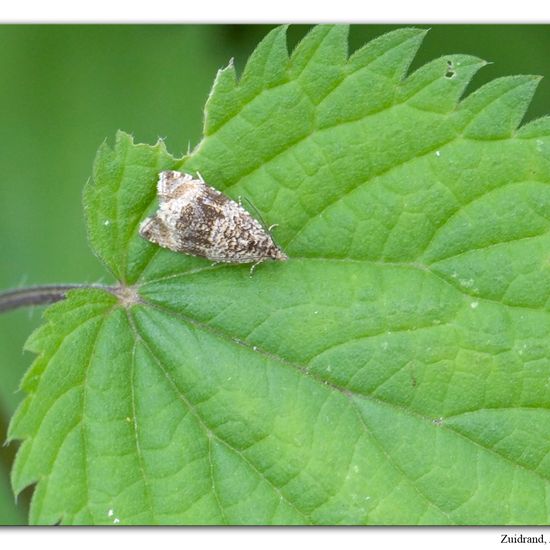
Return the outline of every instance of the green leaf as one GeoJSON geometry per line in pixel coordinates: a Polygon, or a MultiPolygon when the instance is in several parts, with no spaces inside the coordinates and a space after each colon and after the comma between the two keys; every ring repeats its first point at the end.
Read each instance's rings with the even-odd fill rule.
{"type": "Polygon", "coordinates": [[[161,140],[153,147],[146,145],[134,145],[131,137],[119,131],[113,151],[105,143],[100,147],[95,160],[93,174],[93,184],[86,185],[84,193],[84,207],[87,218],[88,234],[91,246],[96,254],[105,264],[116,278],[123,283],[131,283],[135,281],[135,272],[139,273],[154,254],[154,250],[147,246],[142,239],[135,238],[138,226],[142,220],[144,210],[153,204],[156,197],[156,188],[150,184],[160,171],[177,167],[172,157],[168,154],[161,140]]]}
{"type": "Polygon", "coordinates": [[[24,439],[12,475],[16,492],[36,482],[31,515],[33,523],[164,524],[547,524],[550,520],[547,503],[550,490],[550,314],[549,310],[550,274],[550,118],[518,127],[539,79],[529,76],[500,78],[460,100],[471,78],[486,62],[467,55],[447,55],[405,75],[425,32],[409,27],[380,37],[347,58],[347,29],[343,26],[315,26],[288,58],[283,27],[271,31],[251,57],[239,81],[232,64],[218,73],[206,105],[204,139],[186,159],[173,159],[162,146],[134,145],[130,137],[120,132],[113,149],[102,145],[84,199],[92,248],[123,285],[116,295],[97,290],[72,291],[67,300],[48,309],[47,322],[28,342],[38,357],[22,384],[28,395],[12,422],[10,437],[24,439]],[[274,235],[291,260],[260,265],[250,278],[248,266],[220,265],[155,247],[137,236],[138,223],[154,209],[156,173],[167,168],[201,172],[207,182],[233,197],[248,197],[268,224],[279,223],[274,235]]]}

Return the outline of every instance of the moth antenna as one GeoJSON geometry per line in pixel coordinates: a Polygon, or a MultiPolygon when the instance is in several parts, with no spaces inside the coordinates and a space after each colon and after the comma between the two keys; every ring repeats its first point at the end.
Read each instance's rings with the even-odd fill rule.
{"type": "MultiPolygon", "coordinates": [[[[256,216],[259,220],[264,229],[266,229],[269,233],[269,230],[266,225],[260,213],[250,200],[245,197],[242,198],[254,212],[256,216]]],[[[239,205],[241,205],[241,198],[239,195],[239,205]]]]}
{"type": "Polygon", "coordinates": [[[197,177],[198,175],[199,180],[201,183],[205,183],[205,182],[201,174],[197,171],[196,170],[197,177]]]}

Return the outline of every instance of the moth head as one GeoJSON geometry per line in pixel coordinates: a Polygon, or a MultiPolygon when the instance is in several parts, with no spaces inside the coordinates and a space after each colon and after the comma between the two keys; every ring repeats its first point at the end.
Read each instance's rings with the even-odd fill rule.
{"type": "Polygon", "coordinates": [[[273,245],[268,252],[268,256],[272,259],[276,261],[284,261],[288,260],[288,256],[280,249],[277,246],[273,245]]]}

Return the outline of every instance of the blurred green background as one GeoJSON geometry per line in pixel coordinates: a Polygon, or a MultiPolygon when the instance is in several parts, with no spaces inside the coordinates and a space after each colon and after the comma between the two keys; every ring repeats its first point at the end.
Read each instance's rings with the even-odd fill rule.
{"type": "MultiPolygon", "coordinates": [[[[0,110],[0,289],[47,283],[90,282],[110,282],[108,276],[87,246],[81,203],[81,189],[90,175],[96,149],[106,139],[112,143],[117,128],[133,134],[137,142],[155,143],[159,136],[165,138],[169,151],[178,156],[200,141],[204,103],[217,70],[233,57],[239,74],[256,43],[273,27],[266,25],[203,25],[99,26],[83,25],[57,26],[20,25],[0,27],[0,110]]],[[[537,74],[545,76],[525,119],[529,120],[550,113],[550,26],[433,25],[411,69],[432,59],[450,53],[468,53],[493,62],[475,77],[467,92],[494,78],[512,74],[537,74]]],[[[26,337],[40,322],[42,307],[6,313],[0,316],[0,440],[4,442],[8,419],[23,396],[15,391],[33,356],[21,350],[26,337]]],[[[15,503],[9,484],[9,470],[17,445],[0,447],[0,524],[25,524],[31,489],[24,492],[15,503]]],[[[405,25],[353,25],[349,36],[352,51],[376,36],[405,25]]],[[[310,27],[298,25],[289,28],[289,47],[293,48],[310,27]]]]}

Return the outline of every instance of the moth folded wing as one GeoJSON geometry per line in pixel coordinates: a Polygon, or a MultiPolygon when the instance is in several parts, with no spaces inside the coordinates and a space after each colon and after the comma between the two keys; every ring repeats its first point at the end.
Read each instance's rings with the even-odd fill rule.
{"type": "Polygon", "coordinates": [[[170,229],[162,219],[157,215],[147,218],[140,224],[139,231],[140,236],[152,243],[162,247],[177,251],[177,243],[175,243],[171,234],[170,229]]]}
{"type": "Polygon", "coordinates": [[[142,237],[153,243],[176,252],[194,255],[211,259],[210,252],[212,248],[216,249],[216,243],[212,241],[213,224],[222,214],[219,209],[213,208],[205,202],[201,194],[202,190],[196,188],[192,182],[185,181],[185,188],[180,187],[181,193],[176,197],[161,203],[155,215],[144,220],[140,226],[139,232],[142,237]]]}
{"type": "Polygon", "coordinates": [[[288,256],[274,244],[272,246],[268,245],[259,248],[253,247],[241,247],[234,249],[229,249],[226,247],[215,247],[209,250],[208,259],[218,262],[237,264],[258,264],[267,260],[278,261],[284,261],[288,260],[288,256]]]}
{"type": "Polygon", "coordinates": [[[190,175],[172,171],[161,172],[158,188],[160,203],[156,215],[147,219],[140,225],[140,235],[151,242],[174,251],[203,257],[213,261],[238,264],[247,263],[256,264],[268,259],[277,260],[286,260],[287,256],[276,246],[267,230],[245,210],[238,204],[218,191],[198,180],[193,180],[190,175]]]}
{"type": "Polygon", "coordinates": [[[249,213],[231,201],[232,205],[227,203],[225,215],[215,222],[212,228],[211,245],[208,258],[214,261],[238,264],[260,263],[266,260],[276,260],[283,261],[288,258],[277,246],[270,235],[257,220],[251,217],[249,213]]]}
{"type": "Polygon", "coordinates": [[[221,212],[214,208],[209,208],[201,198],[191,202],[182,207],[176,220],[173,229],[172,236],[177,242],[175,250],[183,253],[195,255],[216,261],[229,261],[226,259],[219,259],[217,253],[220,243],[217,241],[215,227],[221,216],[221,212]]]}

